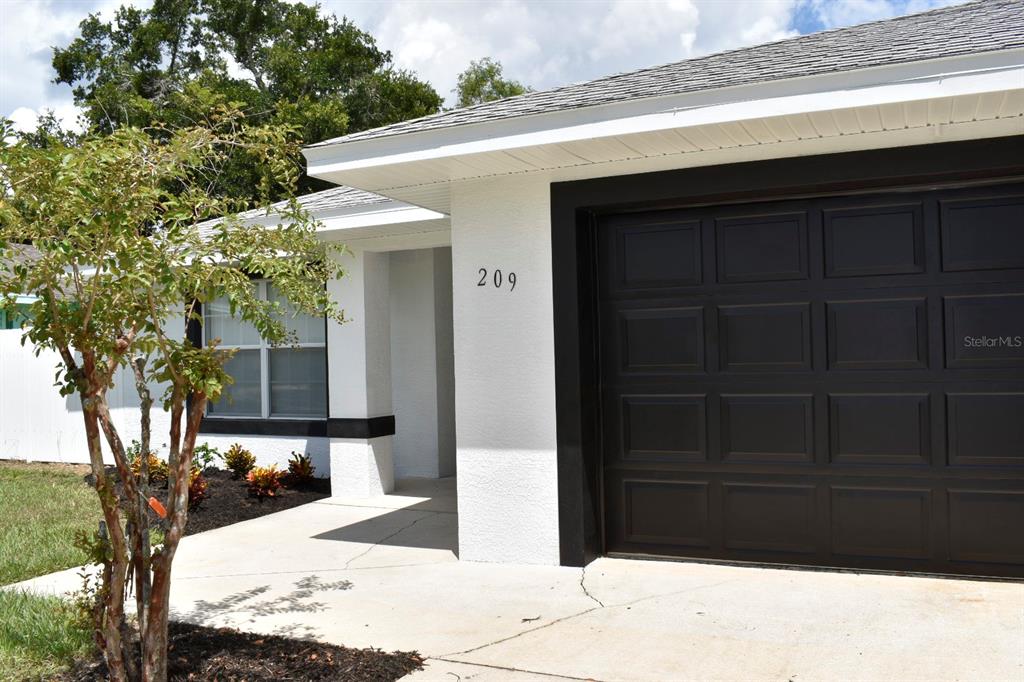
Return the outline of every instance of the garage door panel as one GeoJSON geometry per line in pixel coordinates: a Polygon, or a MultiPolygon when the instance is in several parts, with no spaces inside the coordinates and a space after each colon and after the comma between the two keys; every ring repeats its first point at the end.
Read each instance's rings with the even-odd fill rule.
{"type": "Polygon", "coordinates": [[[944,299],[946,325],[946,366],[952,368],[1024,367],[1024,294],[1008,293],[979,295],[951,296],[944,299]]]}
{"type": "Polygon", "coordinates": [[[644,544],[662,544],[694,548],[707,548],[711,546],[711,537],[709,484],[705,482],[623,479],[621,485],[624,542],[644,544]]]}
{"type": "Polygon", "coordinates": [[[927,488],[904,488],[831,486],[832,550],[834,554],[862,557],[884,557],[914,559],[928,559],[932,552],[932,490],[927,488]]]}
{"type": "Polygon", "coordinates": [[[621,401],[621,434],[622,442],[621,459],[628,461],[645,461],[688,462],[705,461],[707,457],[706,395],[624,395],[621,401]]]}
{"type": "Polygon", "coordinates": [[[951,393],[946,396],[949,464],[955,466],[992,466],[1024,468],[1024,393],[951,393]]]}
{"type": "Polygon", "coordinates": [[[626,372],[700,372],[705,368],[703,308],[698,307],[670,308],[631,310],[621,312],[621,368],[626,372]]]}
{"type": "Polygon", "coordinates": [[[722,460],[726,462],[799,463],[813,463],[815,458],[813,396],[805,394],[789,395],[746,395],[724,394],[720,398],[721,412],[721,446],[722,460]]]}
{"type": "Polygon", "coordinates": [[[809,302],[793,303],[723,306],[718,309],[718,325],[720,366],[723,371],[751,372],[756,371],[806,371],[812,368],[811,341],[811,315],[809,302]]]}
{"type": "Polygon", "coordinates": [[[720,219],[715,221],[717,252],[718,282],[726,283],[808,279],[809,275],[807,213],[795,212],[720,219]]]}
{"type": "Polygon", "coordinates": [[[728,549],[739,550],[754,550],[789,553],[812,554],[816,552],[816,525],[818,518],[816,507],[816,488],[812,485],[791,485],[724,482],[722,486],[724,546],[728,549]]]}
{"type": "Polygon", "coordinates": [[[917,202],[909,204],[827,209],[823,211],[825,254],[825,272],[827,277],[848,277],[872,275],[922,273],[925,268],[925,252],[922,203],[917,202]]]}
{"type": "Polygon", "coordinates": [[[928,338],[927,301],[922,299],[887,299],[827,302],[829,369],[922,369],[928,367],[929,347],[928,338]]]}
{"type": "Polygon", "coordinates": [[[931,464],[931,415],[929,395],[925,393],[870,393],[866,394],[832,394],[828,396],[829,408],[830,462],[840,464],[869,465],[907,465],[926,466],[931,464]]]}
{"type": "Polygon", "coordinates": [[[1018,195],[962,200],[941,201],[941,218],[943,266],[944,271],[985,270],[1012,268],[1024,268],[1024,195],[1018,195]]]}
{"type": "Polygon", "coordinates": [[[598,223],[599,319],[601,434],[605,542],[607,552],[761,562],[1024,577],[1024,375],[1024,222],[1018,220],[1024,187],[1019,185],[826,197],[731,206],[700,206],[598,223]],[[682,256],[687,265],[670,265],[665,253],[682,256]],[[628,278],[621,252],[631,249],[628,278]]]}
{"type": "Polygon", "coordinates": [[[975,490],[969,489],[950,489],[948,493],[949,499],[949,536],[950,558],[955,561],[989,562],[1024,565],[1024,510],[1024,491],[975,490]]]}

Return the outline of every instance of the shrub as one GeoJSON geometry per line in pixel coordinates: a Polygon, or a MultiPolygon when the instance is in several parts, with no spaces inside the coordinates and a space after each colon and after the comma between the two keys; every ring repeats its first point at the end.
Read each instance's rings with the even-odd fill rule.
{"type": "Polygon", "coordinates": [[[196,509],[207,496],[208,483],[204,477],[201,470],[193,468],[190,472],[188,491],[188,507],[190,511],[196,509]]]}
{"type": "Polygon", "coordinates": [[[260,498],[267,497],[274,497],[281,484],[281,478],[282,472],[278,471],[276,465],[272,465],[268,467],[255,467],[248,473],[247,478],[250,493],[260,498]]]}
{"type": "Polygon", "coordinates": [[[233,474],[235,478],[241,478],[246,476],[255,467],[255,458],[251,452],[243,447],[239,444],[235,442],[228,450],[223,457],[226,466],[233,474]]]}
{"type": "Polygon", "coordinates": [[[212,468],[217,458],[221,458],[218,450],[206,443],[202,443],[195,446],[193,450],[192,468],[201,472],[206,470],[212,468]]]}
{"type": "MultiPolygon", "coordinates": [[[[148,484],[154,484],[168,481],[168,464],[150,451],[147,455],[149,474],[148,484]]],[[[132,447],[128,448],[129,462],[130,469],[137,480],[141,474],[142,456],[140,452],[141,448],[137,442],[133,441],[132,447]]]]}
{"type": "Polygon", "coordinates": [[[312,480],[314,476],[315,468],[309,455],[293,452],[288,464],[288,475],[289,481],[293,484],[305,484],[312,480]]]}

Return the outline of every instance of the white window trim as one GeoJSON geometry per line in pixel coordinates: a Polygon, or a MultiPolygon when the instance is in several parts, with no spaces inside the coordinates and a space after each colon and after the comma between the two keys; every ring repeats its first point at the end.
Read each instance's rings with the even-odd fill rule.
{"type": "MultiPolygon", "coordinates": [[[[271,414],[269,359],[269,351],[276,348],[295,348],[299,349],[312,348],[326,349],[326,342],[298,343],[275,347],[261,339],[260,344],[221,344],[219,348],[241,350],[258,350],[260,354],[260,365],[261,379],[260,383],[261,401],[261,415],[238,415],[210,413],[210,405],[207,403],[205,418],[212,419],[224,419],[257,421],[271,419],[293,421],[306,421],[317,420],[326,421],[326,414],[322,416],[280,416],[271,414]]],[[[257,294],[260,299],[266,301],[268,297],[268,279],[253,280],[257,287],[257,294]]],[[[207,344],[207,334],[205,312],[201,326],[201,342],[204,348],[207,344]]]]}

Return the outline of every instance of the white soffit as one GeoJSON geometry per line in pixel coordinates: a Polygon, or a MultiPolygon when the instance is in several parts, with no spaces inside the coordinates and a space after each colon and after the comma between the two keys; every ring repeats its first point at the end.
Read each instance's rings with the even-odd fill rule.
{"type": "Polygon", "coordinates": [[[1024,49],[909,64],[630,102],[305,149],[310,174],[336,183],[350,185],[443,212],[449,211],[448,182],[504,174],[571,169],[559,179],[655,170],[663,167],[703,165],[755,158],[858,148],[857,141],[888,132],[893,145],[975,137],[1024,134],[1024,49]],[[842,140],[824,147],[826,151],[799,151],[810,141],[842,140]],[[744,150],[741,155],[718,153],[726,150],[744,150]],[[920,139],[930,129],[936,135],[920,139]]]}

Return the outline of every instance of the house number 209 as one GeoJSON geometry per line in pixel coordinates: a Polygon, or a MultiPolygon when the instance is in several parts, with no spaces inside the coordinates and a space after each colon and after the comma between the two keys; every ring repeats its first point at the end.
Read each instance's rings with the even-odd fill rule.
{"type": "Polygon", "coordinates": [[[517,282],[517,277],[515,272],[508,272],[506,276],[499,268],[495,270],[489,275],[489,271],[485,268],[479,268],[478,273],[480,277],[477,283],[477,287],[484,287],[490,284],[497,288],[502,288],[503,285],[508,287],[510,291],[514,290],[517,282]]]}

